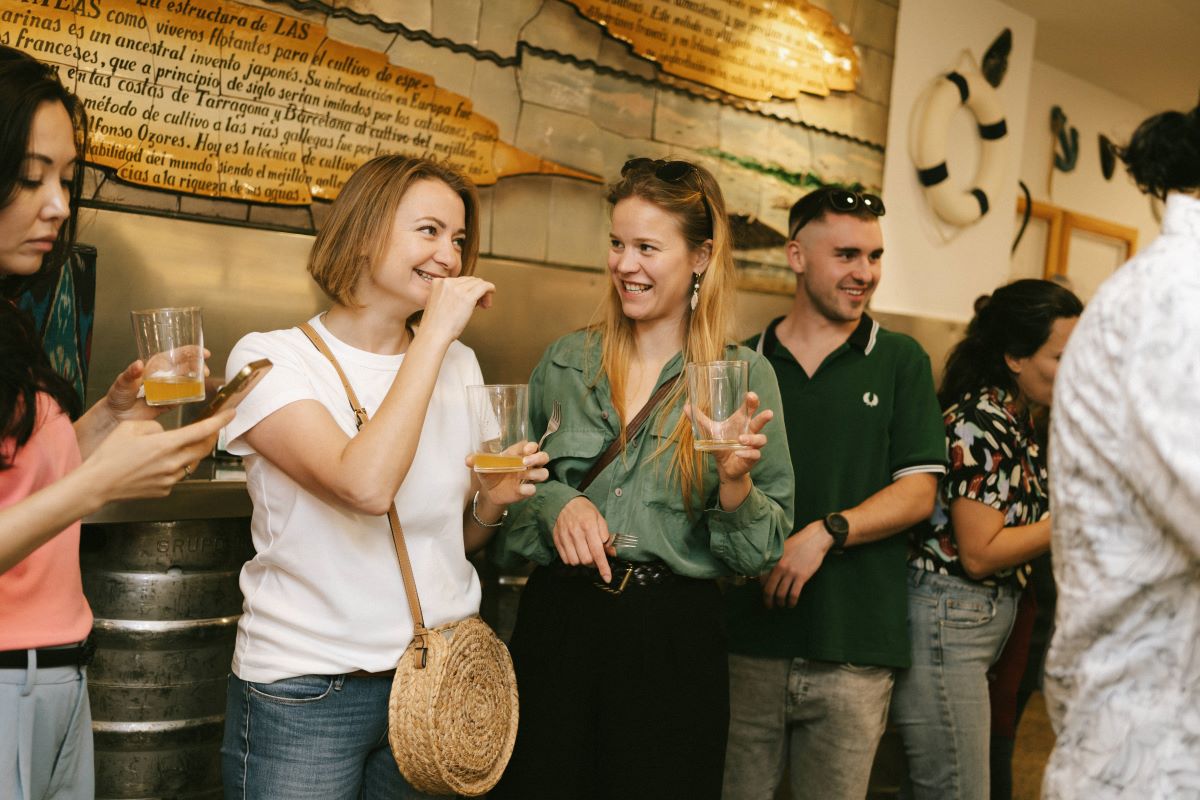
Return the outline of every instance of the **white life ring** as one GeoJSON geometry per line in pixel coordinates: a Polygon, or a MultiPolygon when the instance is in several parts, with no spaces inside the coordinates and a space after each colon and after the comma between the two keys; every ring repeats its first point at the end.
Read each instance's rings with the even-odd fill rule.
{"type": "Polygon", "coordinates": [[[975,222],[987,213],[1004,176],[1007,146],[1007,125],[997,93],[978,70],[964,70],[945,74],[930,91],[917,127],[917,138],[913,152],[919,178],[931,207],[940,218],[954,225],[965,226],[975,222]],[[950,120],[958,108],[965,104],[976,119],[981,140],[980,165],[970,189],[960,189],[951,184],[946,161],[947,139],[950,120]]]}

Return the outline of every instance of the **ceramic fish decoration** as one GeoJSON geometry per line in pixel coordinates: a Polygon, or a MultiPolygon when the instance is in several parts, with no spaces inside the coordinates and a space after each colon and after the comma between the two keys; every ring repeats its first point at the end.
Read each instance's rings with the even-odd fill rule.
{"type": "Polygon", "coordinates": [[[1106,180],[1110,180],[1114,172],[1116,155],[1114,143],[1103,134],[1099,134],[1099,150],[1102,174],[1106,180]]]}
{"type": "Polygon", "coordinates": [[[1011,29],[1005,28],[989,47],[982,60],[981,71],[988,83],[994,87],[998,87],[1006,74],[1009,56],[1011,52],[1013,40],[1011,29]]]}

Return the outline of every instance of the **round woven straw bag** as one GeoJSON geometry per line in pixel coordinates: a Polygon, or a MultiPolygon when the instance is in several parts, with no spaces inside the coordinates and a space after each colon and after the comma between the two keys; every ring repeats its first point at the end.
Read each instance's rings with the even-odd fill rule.
{"type": "Polygon", "coordinates": [[[474,616],[430,630],[424,637],[416,636],[398,663],[389,701],[389,741],[399,769],[413,787],[428,794],[478,796],[490,790],[501,776],[512,753],[518,726],[518,693],[509,650],[479,617],[474,616]]]}

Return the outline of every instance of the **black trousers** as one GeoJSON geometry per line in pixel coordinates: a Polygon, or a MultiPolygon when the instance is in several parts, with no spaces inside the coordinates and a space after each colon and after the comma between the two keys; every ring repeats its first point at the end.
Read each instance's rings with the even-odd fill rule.
{"type": "Polygon", "coordinates": [[[629,585],[622,595],[612,596],[595,587],[589,578],[565,575],[543,567],[533,572],[522,595],[511,646],[520,694],[520,726],[513,756],[505,775],[490,797],[512,800],[704,800],[720,798],[728,726],[727,654],[720,592],[714,581],[677,579],[650,586],[629,585]]]}

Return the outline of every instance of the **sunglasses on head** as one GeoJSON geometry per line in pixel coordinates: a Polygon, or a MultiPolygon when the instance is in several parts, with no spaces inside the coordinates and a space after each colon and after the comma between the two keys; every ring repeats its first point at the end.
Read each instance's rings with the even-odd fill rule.
{"type": "Polygon", "coordinates": [[[710,232],[712,227],[712,212],[700,174],[696,166],[690,162],[679,160],[666,161],[659,159],[652,159],[644,157],[638,157],[627,160],[621,169],[622,179],[631,173],[646,171],[651,173],[656,178],[666,183],[675,184],[680,183],[690,176],[695,178],[694,186],[699,193],[702,200],[709,225],[710,232]]]}
{"type": "Polygon", "coordinates": [[[828,208],[841,213],[849,213],[862,209],[878,217],[883,216],[886,212],[882,199],[874,194],[842,189],[821,189],[801,199],[794,208],[799,208],[796,218],[792,224],[788,238],[793,239],[801,228],[819,216],[828,208]]]}
{"type": "Polygon", "coordinates": [[[670,183],[677,183],[690,175],[698,175],[696,168],[693,164],[682,160],[667,161],[642,157],[638,157],[627,160],[621,169],[621,176],[624,177],[631,172],[644,171],[650,171],[660,180],[670,183]]]}

